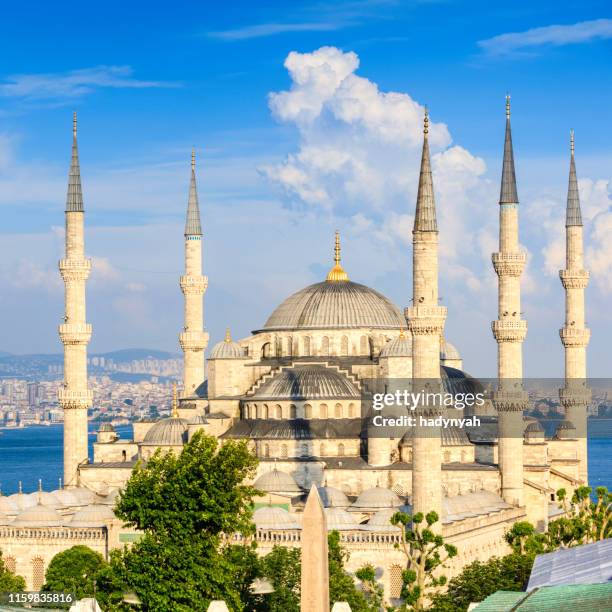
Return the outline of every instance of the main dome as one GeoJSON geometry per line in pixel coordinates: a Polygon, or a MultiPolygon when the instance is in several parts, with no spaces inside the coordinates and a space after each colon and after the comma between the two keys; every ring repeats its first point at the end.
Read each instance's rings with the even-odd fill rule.
{"type": "Polygon", "coordinates": [[[332,283],[329,280],[311,285],[291,295],[280,304],[269,317],[261,331],[275,331],[305,329],[347,329],[352,328],[401,329],[406,327],[406,321],[400,310],[389,299],[367,286],[347,280],[332,283]]]}

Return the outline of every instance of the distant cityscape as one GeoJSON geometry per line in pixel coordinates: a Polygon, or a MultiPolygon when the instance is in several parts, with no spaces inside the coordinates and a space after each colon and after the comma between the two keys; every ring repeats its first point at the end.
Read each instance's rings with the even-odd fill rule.
{"type": "MultiPolygon", "coordinates": [[[[168,414],[171,408],[171,384],[179,379],[182,369],[182,361],[171,353],[141,349],[133,349],[91,356],[88,360],[90,386],[94,395],[94,404],[89,413],[90,420],[110,422],[120,424],[142,419],[156,419],[168,414]]],[[[9,355],[5,353],[0,356],[0,428],[11,428],[32,425],[48,425],[63,422],[63,412],[58,403],[58,388],[62,384],[63,372],[63,355],[9,355]]]]}

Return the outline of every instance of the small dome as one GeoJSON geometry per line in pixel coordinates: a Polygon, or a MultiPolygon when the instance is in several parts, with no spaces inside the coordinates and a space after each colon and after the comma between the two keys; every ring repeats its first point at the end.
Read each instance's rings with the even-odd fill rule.
{"type": "Polygon", "coordinates": [[[103,498],[97,503],[105,505],[115,506],[118,500],[119,494],[119,489],[111,489],[104,498],[103,498]]]}
{"type": "Polygon", "coordinates": [[[384,345],[380,353],[380,358],[393,357],[412,357],[412,339],[410,335],[404,336],[402,332],[398,337],[391,340],[384,345]]]}
{"type": "Polygon", "coordinates": [[[15,501],[10,497],[0,496],[0,512],[11,515],[18,513],[19,509],[15,501]]]}
{"type": "Polygon", "coordinates": [[[39,494],[40,504],[47,506],[58,509],[56,508],[62,507],[62,503],[59,497],[54,492],[50,492],[42,491],[39,494]]]}
{"type": "Polygon", "coordinates": [[[187,441],[188,420],[176,416],[163,419],[159,421],[149,429],[144,438],[142,444],[146,445],[169,446],[183,446],[187,441]]]}
{"type": "Polygon", "coordinates": [[[20,527],[54,527],[62,525],[62,518],[57,511],[47,506],[37,505],[22,510],[17,516],[12,525],[20,527]]]}
{"type": "Polygon", "coordinates": [[[345,508],[351,505],[347,496],[339,489],[327,486],[318,487],[318,492],[322,502],[325,507],[334,507],[345,508]]]}
{"type": "Polygon", "coordinates": [[[300,527],[295,518],[288,512],[282,508],[271,506],[264,506],[256,510],[253,515],[253,521],[258,529],[272,529],[276,530],[283,529],[299,529],[300,527]]]}
{"type": "Polygon", "coordinates": [[[208,424],[208,422],[205,416],[203,415],[197,415],[190,420],[189,419],[189,424],[192,425],[197,425],[208,424]]]}
{"type": "Polygon", "coordinates": [[[441,343],[440,356],[440,360],[461,360],[460,354],[458,350],[454,345],[444,339],[441,343]]]}
{"type": "Polygon", "coordinates": [[[19,512],[27,508],[34,507],[37,503],[37,499],[36,495],[33,496],[30,494],[17,493],[12,495],[7,498],[15,507],[18,513],[19,512]]]}
{"type": "MultiPolygon", "coordinates": [[[[364,527],[366,530],[379,532],[384,531],[396,531],[400,529],[400,527],[391,524],[391,519],[398,510],[397,508],[385,508],[376,512],[364,527]]],[[[410,510],[406,510],[409,514],[410,510]]]]}
{"type": "Polygon", "coordinates": [[[292,476],[275,468],[274,469],[260,476],[255,482],[253,486],[257,489],[267,492],[299,494],[302,493],[302,489],[298,485],[292,476]]]}
{"type": "Polygon", "coordinates": [[[555,431],[554,437],[558,439],[567,439],[574,438],[576,434],[576,429],[574,424],[570,420],[564,419],[558,425],[555,431]]]}
{"type": "Polygon", "coordinates": [[[525,433],[531,433],[544,432],[544,430],[540,423],[538,421],[534,421],[529,423],[525,429],[525,433]]]}
{"type": "Polygon", "coordinates": [[[98,430],[98,432],[114,432],[115,430],[112,424],[107,422],[101,424],[98,430]]]}
{"type": "Polygon", "coordinates": [[[79,506],[83,504],[74,492],[74,489],[60,489],[55,492],[56,497],[60,503],[60,507],[70,507],[79,506]]]}
{"type": "Polygon", "coordinates": [[[392,491],[388,489],[377,486],[362,492],[357,499],[352,505],[353,508],[360,509],[391,508],[396,508],[402,505],[400,498],[392,491]]]}
{"type": "Polygon", "coordinates": [[[81,509],[75,513],[70,522],[69,525],[73,527],[94,527],[103,526],[116,517],[109,505],[93,504],[81,509]]]}
{"type": "Polygon", "coordinates": [[[212,348],[209,359],[243,359],[245,356],[243,348],[236,342],[232,340],[229,329],[228,329],[224,340],[218,343],[212,348]]]}
{"type": "Polygon", "coordinates": [[[360,528],[355,519],[351,514],[339,507],[329,507],[324,510],[325,511],[327,527],[328,530],[352,530],[360,528]]]}

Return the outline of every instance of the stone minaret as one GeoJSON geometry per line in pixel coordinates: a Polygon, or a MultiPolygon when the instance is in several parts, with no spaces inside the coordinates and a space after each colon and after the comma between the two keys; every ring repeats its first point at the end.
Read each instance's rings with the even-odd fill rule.
{"type": "MultiPolygon", "coordinates": [[[[427,386],[430,391],[436,391],[440,381],[440,338],[443,332],[447,309],[438,305],[438,232],[428,140],[428,114],[425,110],[423,148],[413,233],[413,306],[406,309],[406,316],[413,339],[413,380],[417,393],[427,386]]],[[[441,517],[441,448],[440,431],[436,428],[422,428],[418,426],[419,415],[427,417],[439,415],[440,407],[428,405],[417,408],[417,425],[414,431],[413,447],[412,490],[413,512],[427,512],[433,510],[441,517]]]]}
{"type": "Polygon", "coordinates": [[[574,136],[572,131],[570,137],[570,148],[571,152],[566,217],[566,268],[560,271],[560,278],[565,291],[565,325],[559,332],[565,351],[565,387],[560,390],[560,398],[566,414],[566,418],[574,424],[578,441],[579,477],[583,482],[587,483],[587,430],[586,409],[591,396],[586,386],[586,350],[590,337],[590,330],[585,327],[584,291],[589,281],[589,272],[584,269],[583,250],[583,228],[574,157],[574,136]]]}
{"type": "Polygon", "coordinates": [[[180,286],[184,296],[184,330],[179,336],[180,345],[184,353],[184,372],[183,397],[195,397],[197,388],[204,382],[205,377],[204,358],[204,352],[208,343],[208,334],[204,331],[203,322],[203,295],[207,287],[208,279],[202,275],[202,234],[195,173],[195,151],[192,151],[191,176],[185,230],[185,273],[180,279],[180,286]]]}
{"type": "Polygon", "coordinates": [[[498,277],[498,319],[492,323],[493,334],[498,344],[498,369],[499,389],[494,393],[493,402],[498,414],[499,455],[498,460],[501,477],[502,496],[506,502],[516,505],[523,505],[523,413],[527,399],[522,387],[522,346],[527,330],[527,322],[521,319],[521,303],[520,278],[525,266],[526,255],[520,250],[518,226],[518,205],[510,120],[510,97],[506,96],[506,126],[500,198],[499,225],[499,252],[492,254],[493,265],[498,277]]]}
{"type": "Polygon", "coordinates": [[[91,261],[84,256],[84,213],[77,142],[77,118],[75,112],[74,119],[72,154],[65,217],[65,258],[59,261],[59,269],[65,285],[65,310],[64,323],[59,326],[59,335],[64,347],[64,380],[58,396],[59,402],[64,412],[64,483],[66,487],[74,487],[78,485],[78,466],[88,460],[88,446],[87,409],[92,403],[92,393],[88,390],[87,369],[87,346],[91,337],[92,326],[86,323],[86,301],[85,284],[91,270],[91,261]]]}

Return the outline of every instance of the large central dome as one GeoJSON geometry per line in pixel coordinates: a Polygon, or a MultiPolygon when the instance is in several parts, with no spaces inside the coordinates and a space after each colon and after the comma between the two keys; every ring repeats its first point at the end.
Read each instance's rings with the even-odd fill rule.
{"type": "Polygon", "coordinates": [[[335,329],[358,328],[398,329],[406,328],[406,322],[400,310],[386,297],[367,286],[346,280],[339,282],[328,281],[313,284],[291,295],[277,307],[265,323],[263,331],[274,331],[304,329],[335,329]]]}

